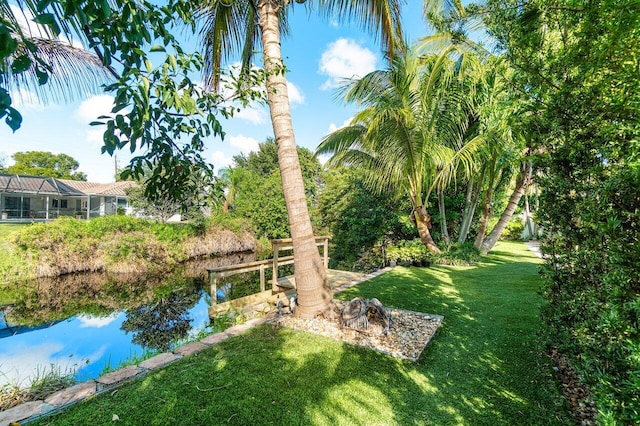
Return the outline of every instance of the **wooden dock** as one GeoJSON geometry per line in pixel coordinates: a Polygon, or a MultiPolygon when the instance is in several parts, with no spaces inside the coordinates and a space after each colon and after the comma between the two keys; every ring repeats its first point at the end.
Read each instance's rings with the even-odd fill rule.
{"type": "MultiPolygon", "coordinates": [[[[209,308],[209,316],[213,317],[233,309],[248,313],[254,312],[267,313],[274,309],[276,301],[280,298],[286,306],[288,303],[288,298],[295,294],[295,278],[292,276],[278,278],[278,283],[270,289],[265,290],[255,294],[221,303],[213,303],[209,308]]],[[[327,269],[327,278],[330,288],[334,291],[344,285],[363,278],[365,274],[347,271],[327,269]]]]}

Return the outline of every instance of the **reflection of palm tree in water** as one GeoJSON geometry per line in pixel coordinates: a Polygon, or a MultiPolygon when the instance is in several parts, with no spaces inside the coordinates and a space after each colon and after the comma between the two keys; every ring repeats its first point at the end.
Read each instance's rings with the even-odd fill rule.
{"type": "Polygon", "coordinates": [[[169,350],[175,342],[186,337],[191,327],[192,318],[190,318],[188,310],[194,306],[201,297],[200,291],[196,288],[177,291],[152,303],[129,309],[125,312],[126,318],[120,328],[127,333],[133,333],[132,341],[148,349],[162,351],[169,350]]]}

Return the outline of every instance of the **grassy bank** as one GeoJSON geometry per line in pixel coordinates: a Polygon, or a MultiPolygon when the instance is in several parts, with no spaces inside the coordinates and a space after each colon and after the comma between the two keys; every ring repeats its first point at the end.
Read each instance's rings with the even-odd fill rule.
{"type": "Polygon", "coordinates": [[[61,218],[53,222],[33,224],[15,229],[4,225],[0,230],[2,234],[2,255],[0,259],[0,290],[9,289],[14,282],[38,277],[55,276],[76,272],[148,273],[153,274],[167,271],[178,263],[195,257],[254,250],[257,242],[247,226],[240,221],[218,220],[198,224],[180,223],[162,223],[125,216],[110,216],[87,221],[70,218],[61,218]]]}
{"type": "Polygon", "coordinates": [[[417,363],[402,361],[371,351],[307,333],[264,326],[205,350],[136,381],[96,397],[36,423],[40,425],[113,424],[114,414],[123,424],[138,425],[212,424],[351,425],[355,424],[400,425],[518,425],[572,424],[564,409],[553,380],[551,366],[539,347],[535,334],[539,324],[539,307],[537,261],[521,243],[504,243],[475,267],[399,268],[351,289],[339,297],[346,299],[359,295],[379,298],[385,305],[446,316],[442,327],[417,363]]]}

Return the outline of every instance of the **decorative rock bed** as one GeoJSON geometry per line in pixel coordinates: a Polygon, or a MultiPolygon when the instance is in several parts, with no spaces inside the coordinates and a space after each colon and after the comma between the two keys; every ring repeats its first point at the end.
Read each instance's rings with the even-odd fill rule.
{"type": "Polygon", "coordinates": [[[387,308],[387,312],[391,314],[392,319],[388,334],[384,334],[383,324],[372,322],[366,331],[351,329],[340,325],[339,314],[346,302],[336,300],[336,319],[317,318],[310,320],[304,320],[294,317],[290,314],[283,314],[276,320],[278,325],[318,334],[356,345],[370,348],[395,357],[413,361],[417,361],[426,346],[434,335],[444,318],[443,316],[416,312],[398,309],[391,309],[387,308]]]}

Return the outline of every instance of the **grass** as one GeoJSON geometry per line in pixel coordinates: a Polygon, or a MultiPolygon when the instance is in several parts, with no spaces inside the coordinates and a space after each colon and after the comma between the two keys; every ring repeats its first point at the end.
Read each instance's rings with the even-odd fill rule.
{"type": "MultiPolygon", "coordinates": [[[[52,365],[50,367],[40,368],[35,372],[35,376],[27,386],[23,386],[24,384],[15,382],[11,380],[6,384],[0,386],[0,411],[13,407],[26,402],[37,400],[43,400],[48,396],[75,383],[72,373],[65,373],[59,368],[52,365]]],[[[6,378],[7,376],[0,372],[0,377],[6,378]]]]}
{"type": "Polygon", "coordinates": [[[444,315],[444,323],[417,363],[399,360],[365,349],[307,333],[268,326],[257,327],[242,336],[230,339],[112,391],[107,392],[35,423],[41,425],[113,424],[115,414],[123,424],[136,425],[216,424],[333,425],[572,425],[552,378],[552,369],[536,338],[541,300],[538,294],[537,259],[520,243],[503,243],[475,267],[399,268],[351,289],[339,297],[346,299],[356,296],[377,297],[387,306],[444,315]]]}
{"type": "MultiPolygon", "coordinates": [[[[9,236],[18,230],[31,225],[30,223],[0,223],[0,282],[5,281],[7,276],[14,277],[13,273],[8,271],[13,271],[17,269],[21,266],[25,269],[27,266],[24,257],[19,255],[16,251],[14,246],[8,241],[9,236]]],[[[21,293],[15,287],[9,287],[3,288],[0,284],[0,305],[10,304],[19,299],[21,293]]]]}

